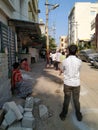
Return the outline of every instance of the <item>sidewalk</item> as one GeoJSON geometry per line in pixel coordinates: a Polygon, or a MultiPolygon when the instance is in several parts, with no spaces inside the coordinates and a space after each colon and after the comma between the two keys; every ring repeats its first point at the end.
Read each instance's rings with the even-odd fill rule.
{"type": "MultiPolygon", "coordinates": [[[[98,104],[94,97],[94,92],[90,89],[82,82],[81,96],[80,98],[81,108],[83,115],[83,120],[82,122],[78,122],[75,116],[73,106],[72,100],[69,107],[69,111],[65,121],[61,121],[59,117],[59,113],[61,112],[63,101],[63,84],[62,78],[63,80],[63,75],[59,76],[59,72],[55,70],[51,67],[49,68],[45,68],[46,63],[42,60],[41,60],[37,63],[32,64],[31,68],[32,68],[31,72],[24,72],[24,74],[26,74],[30,76],[33,80],[33,91],[32,96],[35,97],[39,98],[41,99],[41,103],[47,106],[48,108],[49,113],[49,117],[45,120],[43,120],[39,119],[39,116],[37,112],[36,120],[37,124],[36,125],[36,129],[34,130],[98,130],[98,104]],[[91,99],[92,96],[92,101],[91,99]]],[[[20,102],[23,103],[23,100],[19,100],[15,99],[16,100],[20,103],[20,102]]],[[[38,109],[37,107],[36,112],[38,109]]],[[[96,94],[95,97],[97,94],[96,92],[96,94]]]]}
{"type": "MultiPolygon", "coordinates": [[[[83,114],[83,120],[82,122],[78,122],[75,116],[73,108],[73,103],[71,102],[69,107],[69,111],[65,121],[63,123],[59,118],[59,113],[61,112],[63,100],[63,94],[62,83],[63,75],[61,76],[59,76],[59,72],[55,70],[52,68],[45,68],[45,62],[41,62],[34,65],[33,65],[32,69],[32,73],[33,75],[36,79],[36,83],[33,90],[33,95],[39,97],[43,102],[49,109],[49,111],[52,115],[52,117],[48,119],[44,122],[41,124],[39,122],[39,128],[38,126],[37,130],[98,130],[98,108],[98,103],[96,97],[98,97],[97,95],[97,91],[96,93],[91,89],[82,81],[81,84],[81,91],[80,95],[81,110],[83,114]]],[[[84,73],[84,79],[85,77],[85,71],[84,73]]]]}

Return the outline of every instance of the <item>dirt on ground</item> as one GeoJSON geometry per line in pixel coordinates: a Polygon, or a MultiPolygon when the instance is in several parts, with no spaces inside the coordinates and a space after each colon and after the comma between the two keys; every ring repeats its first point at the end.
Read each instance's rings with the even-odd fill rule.
{"type": "Polygon", "coordinates": [[[32,66],[32,75],[34,79],[35,77],[35,85],[33,87],[33,94],[32,92],[33,97],[36,97],[41,99],[41,104],[44,104],[48,109],[48,118],[44,119],[40,119],[39,116],[38,110],[38,106],[35,106],[34,113],[35,118],[36,116],[36,126],[35,130],[76,130],[76,127],[75,127],[70,119],[71,118],[70,116],[72,112],[71,107],[69,107],[69,111],[68,116],[66,121],[61,121],[59,117],[59,115],[62,109],[63,100],[64,96],[63,91],[63,75],[60,76],[59,73],[59,71],[56,71],[52,66],[47,68],[46,66],[45,68],[45,62],[43,61],[32,66]],[[70,120],[70,123],[67,122],[70,120]]]}

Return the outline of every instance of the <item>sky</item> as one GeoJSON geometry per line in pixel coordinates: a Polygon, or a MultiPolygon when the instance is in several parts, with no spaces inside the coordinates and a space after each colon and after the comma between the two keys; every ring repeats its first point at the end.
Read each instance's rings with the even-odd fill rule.
{"type": "MultiPolygon", "coordinates": [[[[49,28],[49,35],[51,35],[54,39],[55,37],[56,43],[57,44],[59,44],[59,40],[60,36],[64,36],[68,34],[68,16],[71,10],[74,5],[75,2],[90,2],[94,3],[94,2],[98,1],[98,0],[48,0],[48,3],[51,4],[56,5],[54,4],[59,4],[59,8],[58,6],[55,10],[50,10],[49,14],[49,22],[48,20],[49,24],[48,22],[49,28]]],[[[46,11],[45,2],[47,0],[39,0],[39,8],[41,12],[39,14],[39,19],[43,19],[44,24],[46,21],[46,14],[45,16],[46,11]]],[[[51,6],[47,6],[50,8],[48,9],[51,9],[51,6]]]]}

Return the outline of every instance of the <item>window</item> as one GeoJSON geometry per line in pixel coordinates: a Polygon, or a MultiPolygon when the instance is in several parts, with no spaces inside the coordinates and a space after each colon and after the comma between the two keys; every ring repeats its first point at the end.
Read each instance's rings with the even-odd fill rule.
{"type": "Polygon", "coordinates": [[[63,44],[60,45],[63,47],[63,44]]]}
{"type": "Polygon", "coordinates": [[[62,43],[63,42],[63,38],[61,38],[62,43]]]}
{"type": "Polygon", "coordinates": [[[94,15],[92,16],[96,15],[96,12],[95,11],[91,11],[91,15],[94,15]]]}

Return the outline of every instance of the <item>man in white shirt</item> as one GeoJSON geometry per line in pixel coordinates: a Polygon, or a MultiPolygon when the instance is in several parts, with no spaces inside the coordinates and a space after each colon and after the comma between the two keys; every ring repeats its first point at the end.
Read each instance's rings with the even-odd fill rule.
{"type": "Polygon", "coordinates": [[[53,52],[51,56],[53,65],[55,69],[55,65],[56,57],[56,52],[53,52]]]}
{"type": "Polygon", "coordinates": [[[80,104],[79,100],[80,92],[80,70],[82,62],[76,55],[77,51],[77,46],[75,45],[70,45],[68,49],[69,49],[69,54],[67,58],[63,61],[62,66],[62,70],[64,74],[64,101],[62,111],[59,116],[60,116],[61,120],[65,120],[66,116],[68,112],[69,103],[71,98],[71,94],[72,94],[74,106],[75,108],[75,113],[78,121],[81,121],[82,119],[82,115],[80,111],[80,104]]]}
{"type": "Polygon", "coordinates": [[[59,70],[59,66],[61,53],[61,50],[57,50],[56,53],[55,57],[56,55],[56,60],[55,64],[56,70],[59,70]]]}

